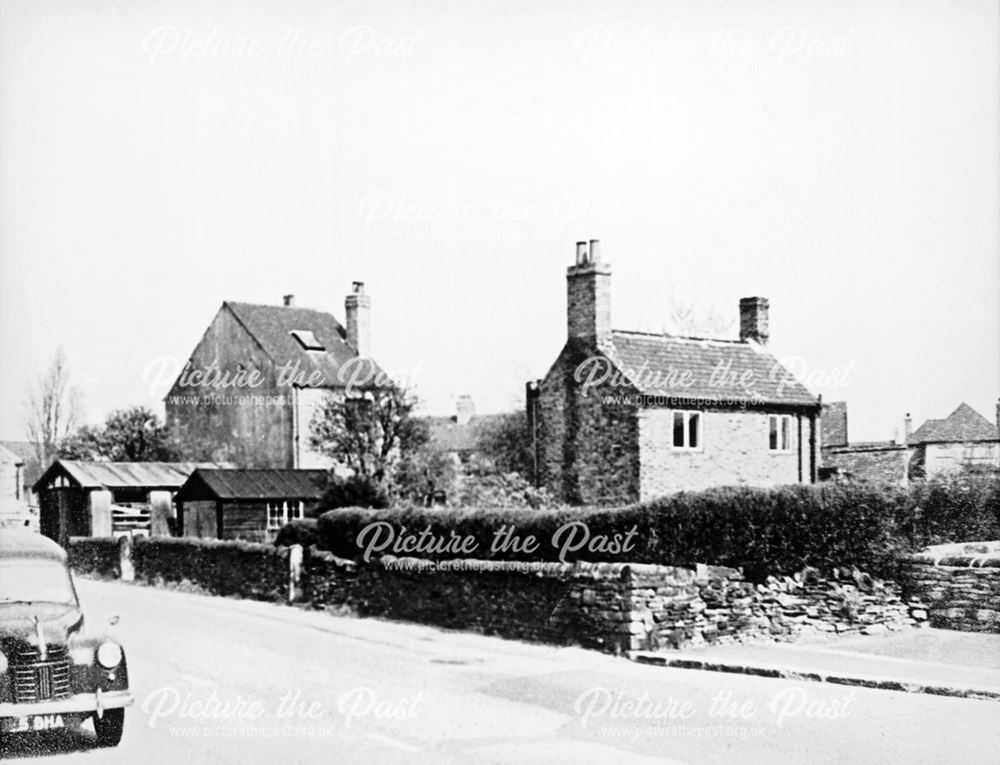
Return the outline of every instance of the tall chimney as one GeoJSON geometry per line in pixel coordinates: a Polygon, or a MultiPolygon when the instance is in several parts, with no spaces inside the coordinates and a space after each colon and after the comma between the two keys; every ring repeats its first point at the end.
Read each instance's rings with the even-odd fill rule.
{"type": "Polygon", "coordinates": [[[286,307],[294,307],[294,294],[287,294],[283,296],[283,305],[286,307]]]}
{"type": "Polygon", "coordinates": [[[585,340],[598,344],[611,339],[611,299],[610,288],[611,268],[601,260],[599,240],[592,240],[588,243],[582,241],[576,243],[576,263],[567,269],[567,325],[569,338],[585,340]]]}
{"type": "MultiPolygon", "coordinates": [[[[904,419],[904,444],[908,444],[909,442],[912,430],[912,423],[911,414],[907,412],[904,419]]],[[[1000,417],[1000,410],[998,410],[998,417],[1000,417]]],[[[997,405],[1000,407],[1000,404],[997,405]]]]}
{"type": "Polygon", "coordinates": [[[471,395],[461,395],[457,398],[456,407],[456,422],[460,425],[467,425],[475,415],[475,408],[473,399],[471,395]]]}
{"type": "Polygon", "coordinates": [[[352,293],[345,297],[345,305],[347,341],[355,350],[360,357],[367,357],[370,353],[370,311],[371,299],[364,291],[364,282],[356,281],[353,284],[352,293]]]}
{"type": "Polygon", "coordinates": [[[748,297],[740,299],[739,305],[740,311],[740,341],[752,340],[762,345],[766,345],[769,338],[769,302],[767,298],[761,297],[748,297]]]}

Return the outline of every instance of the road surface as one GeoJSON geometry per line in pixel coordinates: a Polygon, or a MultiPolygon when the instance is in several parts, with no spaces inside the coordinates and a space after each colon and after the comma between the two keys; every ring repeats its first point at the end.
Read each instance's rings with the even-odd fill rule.
{"type": "Polygon", "coordinates": [[[209,597],[125,584],[80,580],[79,593],[90,619],[121,615],[116,632],[126,648],[136,704],[127,711],[124,738],[117,750],[96,749],[91,727],[42,736],[27,733],[4,742],[5,758],[58,763],[131,763],[151,764],[344,762],[349,763],[694,763],[1000,763],[1000,703],[957,699],[644,666],[582,650],[533,645],[378,620],[363,620],[269,604],[209,597]]]}

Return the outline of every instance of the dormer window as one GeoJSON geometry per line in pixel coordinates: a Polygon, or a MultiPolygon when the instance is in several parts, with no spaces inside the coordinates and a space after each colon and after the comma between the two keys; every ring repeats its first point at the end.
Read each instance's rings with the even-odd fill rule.
{"type": "Polygon", "coordinates": [[[293,330],[289,333],[294,337],[304,350],[311,351],[325,351],[325,347],[317,340],[313,332],[309,330],[293,330]]]}

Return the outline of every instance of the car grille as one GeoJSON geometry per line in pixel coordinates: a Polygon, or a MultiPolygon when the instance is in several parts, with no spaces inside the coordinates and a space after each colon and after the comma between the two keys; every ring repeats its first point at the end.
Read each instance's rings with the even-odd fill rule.
{"type": "Polygon", "coordinates": [[[41,658],[36,648],[26,648],[17,652],[10,666],[13,682],[15,703],[29,703],[65,699],[71,695],[70,680],[70,665],[65,646],[49,645],[47,649],[45,660],[41,658]]]}

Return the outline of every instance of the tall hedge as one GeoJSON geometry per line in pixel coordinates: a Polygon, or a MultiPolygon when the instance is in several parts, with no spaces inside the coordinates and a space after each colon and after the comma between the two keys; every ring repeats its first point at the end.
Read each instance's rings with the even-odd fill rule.
{"type": "Polygon", "coordinates": [[[409,508],[392,510],[340,509],[322,514],[317,525],[318,545],[343,558],[360,559],[364,551],[358,544],[358,536],[367,525],[378,522],[390,524],[396,540],[429,529],[435,540],[474,538],[476,546],[471,554],[383,549],[380,554],[407,554],[430,558],[469,558],[524,560],[559,560],[560,548],[552,544],[554,532],[568,522],[583,521],[590,538],[622,539],[633,527],[636,531],[628,550],[585,546],[564,556],[565,560],[641,562],[688,566],[698,562],[742,567],[749,578],[760,579],[769,574],[790,574],[810,565],[824,571],[852,565],[879,576],[893,576],[896,554],[929,542],[978,538],[1000,538],[997,479],[980,477],[963,494],[957,487],[923,484],[906,489],[858,483],[784,486],[772,489],[725,487],[699,492],[687,492],[617,509],[570,508],[562,510],[437,508],[409,508]],[[531,535],[540,543],[533,553],[493,549],[494,534],[506,525],[522,540],[531,535]]]}

